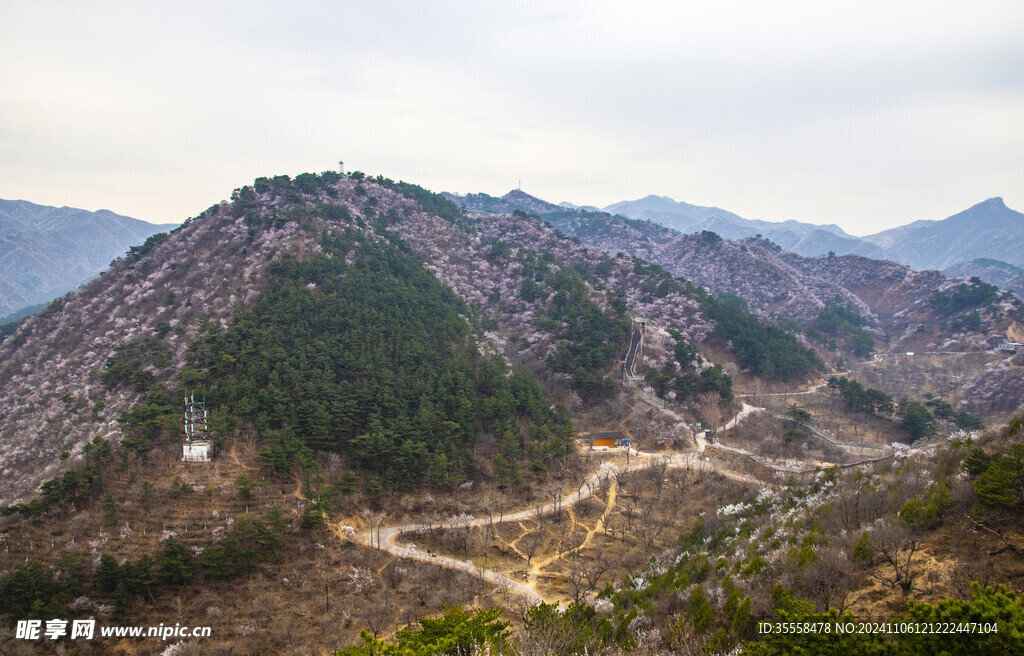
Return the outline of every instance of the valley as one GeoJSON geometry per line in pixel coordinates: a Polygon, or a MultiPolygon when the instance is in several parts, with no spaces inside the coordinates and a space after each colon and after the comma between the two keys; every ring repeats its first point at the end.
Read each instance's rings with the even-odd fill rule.
{"type": "MultiPolygon", "coordinates": [[[[167,646],[167,653],[386,653],[400,641],[427,639],[431,622],[450,623],[446,640],[468,627],[500,653],[648,654],[789,648],[757,637],[755,622],[847,610],[859,617],[887,618],[952,597],[973,604],[972,582],[1013,584],[1024,572],[1018,561],[1020,481],[1012,474],[1019,448],[1018,388],[1004,384],[1024,369],[1020,356],[992,353],[990,342],[1018,331],[1020,307],[996,290],[853,257],[798,259],[757,240],[731,242],[711,233],[681,238],[604,215],[549,215],[464,209],[415,185],[362,174],[323,173],[258,179],[169,234],[150,239],[85,287],[31,316],[0,347],[3,452],[0,593],[9,628],[40,613],[117,624],[209,624],[212,637],[167,646]],[[204,432],[216,452],[210,463],[181,463],[180,397],[202,397],[210,413],[204,432]],[[598,433],[629,441],[629,448],[595,444],[598,433]],[[642,229],[651,239],[622,238],[642,229]]],[[[128,639],[61,643],[67,653],[162,653],[164,646],[128,639]]],[[[3,653],[35,653],[55,646],[0,633],[3,653]]]]}

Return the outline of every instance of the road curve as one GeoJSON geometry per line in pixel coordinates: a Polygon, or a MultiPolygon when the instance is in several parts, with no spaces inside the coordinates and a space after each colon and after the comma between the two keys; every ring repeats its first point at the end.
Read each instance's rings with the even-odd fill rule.
{"type": "MultiPolygon", "coordinates": [[[[357,537],[363,544],[386,551],[397,557],[420,561],[467,573],[481,578],[522,597],[533,606],[545,601],[544,597],[530,587],[503,574],[479,567],[468,561],[428,553],[413,544],[400,545],[395,542],[400,534],[429,530],[426,524],[408,524],[404,525],[383,527],[374,531],[361,531],[357,537]]],[[[641,454],[636,463],[625,467],[614,466],[614,475],[641,470],[649,466],[654,459],[663,460],[672,468],[688,466],[695,467],[705,466],[735,480],[746,483],[759,483],[755,478],[730,471],[714,463],[703,461],[699,453],[683,453],[664,456],[653,454],[641,454]]],[[[560,501],[558,507],[566,509],[591,496],[600,482],[600,473],[595,473],[582,484],[577,492],[560,501]]],[[[500,523],[520,521],[555,512],[557,502],[553,501],[539,507],[530,508],[502,516],[500,523]]],[[[472,518],[453,524],[446,524],[443,528],[463,528],[485,526],[495,518],[472,518]]]]}

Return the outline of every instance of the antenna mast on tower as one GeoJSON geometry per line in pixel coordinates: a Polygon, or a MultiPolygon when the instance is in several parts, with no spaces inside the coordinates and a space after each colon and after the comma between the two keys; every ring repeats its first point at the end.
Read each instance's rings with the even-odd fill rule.
{"type": "Polygon", "coordinates": [[[207,413],[205,401],[196,401],[193,393],[184,399],[185,403],[184,421],[185,423],[185,438],[188,443],[194,440],[205,440],[207,429],[207,413]]]}

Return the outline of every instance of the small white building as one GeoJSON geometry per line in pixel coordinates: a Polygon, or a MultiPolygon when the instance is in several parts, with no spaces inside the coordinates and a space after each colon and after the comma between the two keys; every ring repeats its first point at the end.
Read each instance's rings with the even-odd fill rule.
{"type": "Polygon", "coordinates": [[[182,462],[211,462],[212,441],[208,440],[191,440],[183,442],[183,451],[182,462]]]}

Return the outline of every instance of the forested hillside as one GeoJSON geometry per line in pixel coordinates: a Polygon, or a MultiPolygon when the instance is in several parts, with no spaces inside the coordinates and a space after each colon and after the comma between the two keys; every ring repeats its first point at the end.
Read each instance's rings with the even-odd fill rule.
{"type": "Polygon", "coordinates": [[[425,270],[394,235],[390,244],[358,243],[359,235],[349,230],[348,236],[325,241],[323,251],[308,261],[283,260],[272,264],[267,290],[224,333],[212,329],[191,347],[182,377],[207,396],[208,402],[252,423],[263,439],[260,461],[282,474],[311,463],[314,451],[343,452],[352,468],[374,476],[386,488],[413,489],[429,476],[441,480],[476,476],[480,467],[472,455],[480,434],[492,434],[511,441],[514,453],[520,453],[519,431],[531,435],[529,449],[535,461],[566,452],[573,431],[564,408],[553,411],[534,377],[521,369],[508,378],[508,366],[496,353],[482,354],[465,316],[466,305],[425,270]]]}

